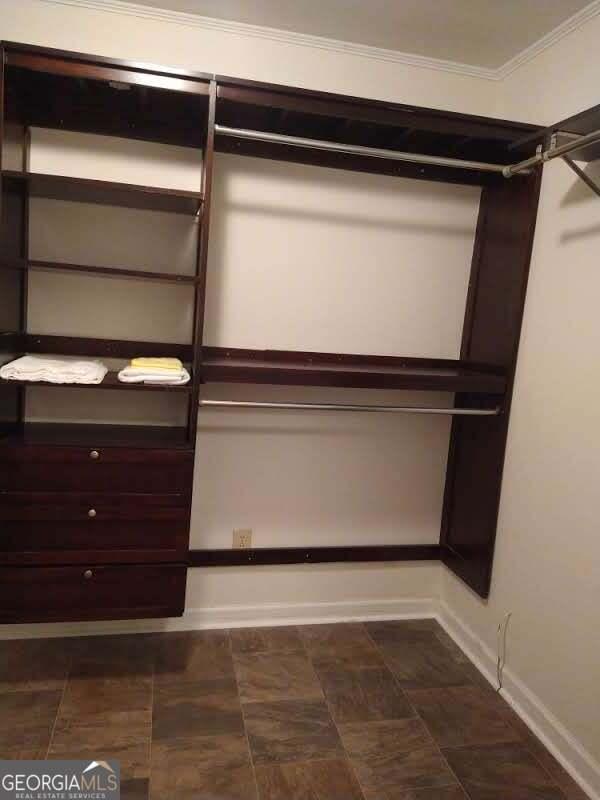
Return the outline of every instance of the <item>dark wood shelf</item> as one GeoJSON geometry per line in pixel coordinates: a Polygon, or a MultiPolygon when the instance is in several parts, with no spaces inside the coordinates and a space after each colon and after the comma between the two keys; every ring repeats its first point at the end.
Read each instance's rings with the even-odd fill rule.
{"type": "Polygon", "coordinates": [[[2,169],[3,186],[11,190],[22,191],[25,186],[30,196],[71,201],[93,203],[193,215],[199,213],[202,203],[202,194],[197,192],[98,180],[40,173],[15,171],[2,169]]]}
{"type": "Polygon", "coordinates": [[[63,423],[38,423],[28,422],[17,426],[0,436],[0,446],[17,444],[28,445],[61,445],[97,447],[101,446],[186,448],[191,446],[187,437],[186,428],[161,426],[63,423]]]}
{"type": "Polygon", "coordinates": [[[6,335],[10,337],[10,344],[16,350],[23,352],[39,354],[59,354],[71,356],[116,358],[129,360],[138,357],[153,357],[157,356],[178,358],[184,362],[191,362],[193,358],[193,347],[188,344],[124,340],[103,339],[97,338],[44,335],[32,333],[6,335]]]}
{"type": "Polygon", "coordinates": [[[187,384],[181,385],[166,385],[162,384],[158,385],[142,383],[125,383],[118,380],[117,372],[108,372],[101,383],[97,384],[87,384],[71,383],[57,384],[43,381],[13,380],[0,379],[0,386],[4,385],[23,386],[39,386],[55,388],[117,390],[152,391],[162,391],[186,393],[191,393],[192,381],[190,380],[187,384]]]}
{"type": "Polygon", "coordinates": [[[190,285],[196,285],[200,279],[195,275],[188,275],[128,269],[115,267],[105,267],[38,260],[27,260],[17,259],[13,260],[1,259],[0,264],[0,269],[17,270],[25,270],[32,269],[52,271],[75,272],[101,275],[107,277],[116,277],[143,280],[158,281],[190,285]]]}
{"type": "Polygon", "coordinates": [[[262,351],[204,347],[202,356],[201,379],[205,382],[233,382],[288,385],[301,385],[361,388],[395,389],[502,394],[506,388],[506,377],[491,366],[444,359],[427,359],[280,351],[262,351]]]}
{"type": "Polygon", "coordinates": [[[138,62],[128,62],[62,51],[6,43],[5,81],[5,119],[26,127],[38,127],[85,132],[197,148],[204,147],[210,75],[160,67],[138,62]]]}

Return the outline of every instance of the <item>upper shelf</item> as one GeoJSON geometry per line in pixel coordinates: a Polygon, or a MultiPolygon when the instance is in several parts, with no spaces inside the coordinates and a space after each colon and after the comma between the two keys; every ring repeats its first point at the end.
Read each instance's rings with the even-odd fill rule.
{"type": "Polygon", "coordinates": [[[290,385],[306,385],[319,386],[461,392],[500,394],[506,389],[506,377],[490,366],[469,364],[465,362],[442,359],[401,358],[381,356],[347,355],[285,351],[264,351],[203,347],[201,374],[203,382],[233,382],[290,385]]]}
{"type": "MultiPolygon", "coordinates": [[[[217,76],[217,98],[216,123],[226,127],[245,129],[409,153],[499,164],[511,163],[522,153],[509,150],[509,146],[537,129],[531,125],[384,102],[247,81],[217,76]]],[[[458,183],[481,184],[493,179],[487,172],[405,162],[303,148],[297,146],[217,135],[215,145],[217,150],[253,156],[368,172],[458,183]]]]}
{"type": "Polygon", "coordinates": [[[67,176],[2,169],[2,186],[15,191],[26,187],[30,196],[153,210],[192,215],[198,214],[202,204],[202,194],[197,192],[80,178],[67,176]]]}
{"type": "Polygon", "coordinates": [[[5,69],[6,118],[8,122],[24,125],[96,133],[198,148],[203,147],[205,138],[209,76],[187,73],[181,70],[169,70],[151,65],[107,59],[100,57],[7,43],[5,69]]]}

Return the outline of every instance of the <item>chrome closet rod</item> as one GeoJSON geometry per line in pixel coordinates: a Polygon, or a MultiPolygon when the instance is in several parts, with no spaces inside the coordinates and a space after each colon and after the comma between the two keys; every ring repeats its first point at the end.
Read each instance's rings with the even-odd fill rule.
{"type": "Polygon", "coordinates": [[[504,167],[502,171],[505,178],[509,178],[516,174],[520,173],[547,161],[563,156],[574,150],[581,148],[594,143],[600,140],[600,129],[578,137],[574,140],[563,145],[545,150],[536,154],[530,158],[515,164],[504,167]]]}
{"type": "Polygon", "coordinates": [[[505,165],[413,153],[341,143],[331,141],[299,137],[255,130],[233,128],[226,126],[215,124],[215,134],[242,139],[292,145],[306,148],[330,151],[420,164],[441,166],[499,173],[503,173],[505,165]]]}
{"type": "Polygon", "coordinates": [[[488,408],[453,408],[377,405],[337,404],[313,403],[278,402],[266,402],[200,399],[199,403],[200,407],[246,408],[263,409],[305,410],[320,411],[371,412],[387,412],[444,415],[457,416],[497,416],[501,411],[500,407],[488,408]]]}

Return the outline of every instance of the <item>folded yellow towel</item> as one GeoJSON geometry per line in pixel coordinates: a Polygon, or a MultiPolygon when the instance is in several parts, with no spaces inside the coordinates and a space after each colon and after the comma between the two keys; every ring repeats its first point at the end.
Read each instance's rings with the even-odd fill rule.
{"type": "Polygon", "coordinates": [[[130,365],[133,367],[139,367],[154,371],[155,370],[181,371],[182,367],[182,363],[178,358],[142,357],[131,359],[130,365]]]}

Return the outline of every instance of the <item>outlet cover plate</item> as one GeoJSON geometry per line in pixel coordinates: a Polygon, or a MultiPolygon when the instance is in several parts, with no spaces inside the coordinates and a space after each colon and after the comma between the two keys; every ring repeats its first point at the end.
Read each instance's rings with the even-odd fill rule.
{"type": "Polygon", "coordinates": [[[247,549],[252,547],[252,529],[233,529],[233,538],[232,545],[233,549],[247,549]]]}

